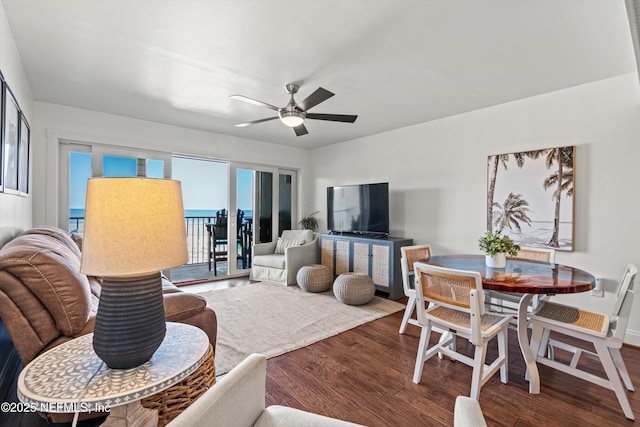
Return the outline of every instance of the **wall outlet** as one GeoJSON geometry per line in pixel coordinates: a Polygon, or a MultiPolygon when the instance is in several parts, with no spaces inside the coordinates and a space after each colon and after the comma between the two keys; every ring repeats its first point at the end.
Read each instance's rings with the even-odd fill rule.
{"type": "Polygon", "coordinates": [[[595,297],[604,297],[604,286],[603,279],[601,278],[596,278],[596,282],[595,287],[591,290],[591,295],[595,297]]]}

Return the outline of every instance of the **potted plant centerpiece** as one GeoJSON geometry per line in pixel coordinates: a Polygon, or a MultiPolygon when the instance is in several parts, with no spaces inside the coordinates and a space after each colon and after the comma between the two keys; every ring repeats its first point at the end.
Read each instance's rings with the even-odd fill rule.
{"type": "Polygon", "coordinates": [[[301,225],[303,229],[309,230],[316,231],[318,224],[317,219],[313,216],[319,213],[319,211],[316,211],[304,217],[299,221],[299,225],[301,225]]]}
{"type": "Polygon", "coordinates": [[[516,256],[520,250],[520,246],[514,243],[510,237],[502,234],[501,230],[497,230],[494,232],[486,231],[483,236],[479,239],[479,248],[486,254],[486,266],[492,268],[505,268],[506,264],[506,255],[516,256]]]}

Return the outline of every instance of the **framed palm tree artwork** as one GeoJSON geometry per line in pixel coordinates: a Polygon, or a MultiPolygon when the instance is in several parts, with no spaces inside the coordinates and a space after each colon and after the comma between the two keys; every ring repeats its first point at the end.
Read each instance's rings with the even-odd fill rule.
{"type": "Polygon", "coordinates": [[[508,235],[521,246],[547,248],[568,251],[573,251],[574,219],[574,180],[575,146],[567,146],[529,151],[492,155],[488,156],[487,167],[487,231],[502,230],[503,234],[508,235]]]}

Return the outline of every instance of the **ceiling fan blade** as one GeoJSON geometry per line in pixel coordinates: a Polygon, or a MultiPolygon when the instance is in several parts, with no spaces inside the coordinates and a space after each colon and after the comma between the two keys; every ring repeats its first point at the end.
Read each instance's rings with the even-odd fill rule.
{"type": "Polygon", "coordinates": [[[276,116],[277,117],[273,117],[256,120],[234,125],[237,127],[245,127],[251,125],[268,121],[280,118],[276,116]]]}
{"type": "Polygon", "coordinates": [[[306,111],[311,108],[328,99],[335,94],[321,87],[320,87],[306,98],[302,102],[298,103],[298,107],[303,111],[306,111]]]}
{"type": "Polygon", "coordinates": [[[301,124],[300,125],[293,128],[297,136],[300,136],[308,134],[308,131],[304,125],[304,124],[305,123],[301,124]]]}
{"type": "Polygon", "coordinates": [[[307,119],[323,120],[329,121],[333,121],[350,123],[354,123],[358,116],[356,115],[331,114],[330,114],[309,113],[305,114],[307,119]]]}
{"type": "Polygon", "coordinates": [[[280,109],[270,104],[269,104],[240,95],[231,95],[230,98],[238,100],[249,103],[254,105],[268,108],[277,111],[280,109]]]}

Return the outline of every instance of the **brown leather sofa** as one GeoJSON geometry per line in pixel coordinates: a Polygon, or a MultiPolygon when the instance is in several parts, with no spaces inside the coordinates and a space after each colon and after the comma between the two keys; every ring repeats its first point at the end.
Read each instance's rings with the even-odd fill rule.
{"type": "MultiPolygon", "coordinates": [[[[45,226],[28,230],[6,244],[0,251],[0,316],[24,365],[44,351],[79,336],[92,332],[101,289],[100,280],[80,273],[81,249],[67,232],[58,228],[45,226]]],[[[165,312],[167,321],[181,322],[199,327],[206,332],[215,352],[217,325],[215,312],[206,305],[206,300],[198,295],[182,291],[165,278],[163,278],[165,312]]]]}

